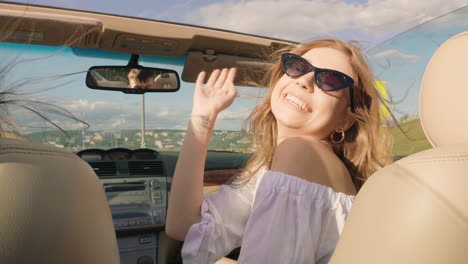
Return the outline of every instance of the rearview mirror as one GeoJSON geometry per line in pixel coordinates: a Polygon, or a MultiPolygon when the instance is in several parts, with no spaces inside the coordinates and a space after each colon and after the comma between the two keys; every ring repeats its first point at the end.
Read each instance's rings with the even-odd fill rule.
{"type": "Polygon", "coordinates": [[[137,66],[138,67],[118,66],[94,66],[89,69],[86,78],[86,85],[90,88],[94,89],[120,91],[126,93],[142,94],[148,92],[175,92],[179,90],[180,86],[180,81],[178,73],[173,70],[158,68],[153,68],[137,66]]]}

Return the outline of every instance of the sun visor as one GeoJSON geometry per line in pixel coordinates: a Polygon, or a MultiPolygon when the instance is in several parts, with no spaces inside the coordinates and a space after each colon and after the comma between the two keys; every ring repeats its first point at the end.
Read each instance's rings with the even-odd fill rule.
{"type": "Polygon", "coordinates": [[[184,67],[182,75],[182,80],[186,82],[195,82],[200,71],[206,71],[208,77],[214,69],[230,68],[234,67],[238,69],[238,73],[234,84],[244,86],[258,86],[253,83],[259,82],[271,65],[263,60],[255,58],[218,54],[203,53],[196,51],[192,52],[189,52],[184,67]]]}
{"type": "Polygon", "coordinates": [[[83,48],[97,48],[99,43],[103,26],[99,20],[91,18],[56,14],[27,11],[20,11],[0,9],[0,23],[2,27],[0,34],[0,41],[4,42],[23,43],[56,46],[66,45],[71,47],[76,46],[83,48]]]}

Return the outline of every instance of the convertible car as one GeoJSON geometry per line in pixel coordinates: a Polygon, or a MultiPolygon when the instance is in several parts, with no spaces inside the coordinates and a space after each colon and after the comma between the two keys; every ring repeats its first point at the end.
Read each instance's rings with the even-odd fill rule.
{"type": "MultiPolygon", "coordinates": [[[[14,3],[1,1],[0,5],[1,99],[3,137],[0,141],[0,263],[182,263],[180,253],[183,242],[171,239],[165,233],[167,201],[176,162],[190,114],[195,78],[202,69],[208,72],[220,67],[238,67],[238,98],[218,119],[210,145],[205,167],[204,188],[207,195],[215,192],[219,186],[238,174],[252,152],[251,138],[243,123],[252,108],[265,93],[265,88],[249,86],[252,80],[260,78],[268,65],[266,54],[296,42],[202,27],[84,11],[14,3]]],[[[398,206],[407,201],[416,201],[412,206],[426,207],[425,217],[435,217],[431,210],[449,210],[447,218],[435,219],[449,231],[437,233],[439,241],[468,245],[467,200],[458,187],[444,183],[437,187],[438,180],[432,180],[430,185],[437,194],[435,198],[419,188],[415,191],[400,182],[380,182],[388,177],[379,176],[363,188],[357,199],[359,203],[352,212],[342,240],[333,259],[332,263],[464,263],[468,260],[462,251],[451,251],[435,241],[427,243],[415,233],[430,230],[436,225],[430,220],[413,223],[421,228],[400,229],[407,233],[396,236],[384,228],[395,223],[376,217],[380,207],[365,204],[373,197],[387,205],[389,221],[398,213],[401,227],[405,227],[404,219],[424,219],[404,211],[410,207],[400,206],[400,210],[392,210],[392,198],[402,190],[406,194],[395,200],[398,206]],[[446,262],[429,262],[439,257],[448,255],[453,256],[446,262]],[[414,252],[399,251],[399,242],[414,252]],[[447,190],[455,190],[457,197],[446,196],[447,190]],[[420,254],[428,254],[428,262],[421,262],[420,254]],[[414,197],[422,192],[426,203],[414,197]],[[359,235],[377,239],[374,244],[359,235]],[[361,251],[366,247],[372,254],[361,251]]],[[[451,142],[432,138],[426,122],[446,120],[440,115],[423,119],[424,134],[419,120],[418,97],[422,81],[434,83],[439,79],[422,79],[430,58],[446,40],[467,29],[468,8],[462,8],[397,36],[367,51],[374,70],[394,100],[396,117],[400,122],[400,127],[393,123],[396,160],[403,158],[381,174],[390,174],[393,167],[397,176],[419,175],[401,164],[417,163],[411,154],[428,149],[431,159],[421,154],[419,160],[433,161],[453,159],[466,159],[466,150],[454,149],[450,158],[429,148],[451,142]]],[[[462,146],[464,128],[457,126],[458,133],[445,136],[462,146]]],[[[457,73],[450,88],[457,93],[459,84],[466,74],[457,73]]],[[[239,249],[234,249],[226,258],[235,260],[239,249]]],[[[456,105],[467,94],[453,95],[456,105]]],[[[452,180],[466,184],[467,180],[458,176],[452,180]]],[[[447,65],[453,62],[451,58],[436,65],[447,65]]],[[[415,176],[412,183],[424,181],[415,176]]],[[[449,47],[458,51],[460,44],[449,47]]],[[[468,52],[460,53],[466,60],[468,52]]],[[[442,103],[449,109],[450,103],[442,103]]]]}
{"type": "MultiPolygon", "coordinates": [[[[251,140],[243,125],[243,121],[262,94],[263,88],[241,86],[248,80],[265,70],[264,55],[293,42],[206,28],[127,17],[47,7],[17,4],[2,2],[0,6],[0,20],[3,27],[0,35],[4,84],[11,84],[9,99],[33,101],[33,112],[27,111],[19,105],[11,105],[10,112],[21,131],[5,131],[16,137],[20,137],[68,151],[88,163],[105,194],[106,206],[98,214],[86,212],[95,198],[90,187],[82,186],[69,177],[84,177],[85,172],[75,173],[76,168],[69,164],[65,169],[63,162],[49,158],[53,171],[47,181],[49,192],[43,189],[38,192],[55,193],[55,198],[41,198],[31,193],[35,204],[32,210],[44,217],[30,215],[31,219],[36,219],[28,235],[20,239],[27,249],[27,239],[36,252],[42,250],[63,251],[62,257],[76,257],[75,263],[97,263],[95,259],[84,257],[108,252],[115,246],[119,263],[181,263],[180,256],[181,242],[168,238],[165,233],[167,201],[171,186],[171,180],[190,114],[195,78],[201,70],[209,71],[221,67],[239,67],[239,95],[235,102],[219,119],[211,142],[205,169],[206,194],[215,192],[217,187],[238,173],[251,153],[251,140]],[[62,217],[55,203],[68,203],[67,199],[55,192],[74,194],[73,202],[88,207],[73,221],[98,223],[99,214],[110,214],[113,222],[107,223],[111,235],[106,238],[106,230],[76,229],[62,217]],[[136,72],[140,76],[145,71],[149,72],[151,84],[149,88],[132,84],[132,74],[136,72]],[[93,248],[87,253],[82,252],[76,243],[83,243],[93,248]],[[77,241],[74,232],[83,233],[82,241],[77,241]],[[57,126],[34,114],[36,110],[57,126]],[[57,230],[59,225],[49,218],[56,218],[63,230],[57,230]],[[97,245],[104,238],[106,248],[97,245]],[[93,200],[81,200],[80,195],[87,196],[93,200]],[[46,108],[45,103],[61,108],[46,108]],[[77,253],[67,256],[67,249],[77,253]],[[34,235],[33,229],[42,234],[34,235]],[[36,241],[43,249],[37,248],[36,241]]],[[[10,254],[0,254],[1,263],[38,263],[33,252],[17,255],[11,249],[10,254]]],[[[62,204],[70,217],[76,217],[73,205],[62,204]]],[[[2,240],[2,246],[12,247],[15,242],[2,240]]],[[[44,263],[51,263],[46,256],[55,257],[43,251],[44,263]]],[[[105,260],[99,263],[118,263],[105,260]]],[[[13,229],[4,225],[2,230],[13,229]]]]}

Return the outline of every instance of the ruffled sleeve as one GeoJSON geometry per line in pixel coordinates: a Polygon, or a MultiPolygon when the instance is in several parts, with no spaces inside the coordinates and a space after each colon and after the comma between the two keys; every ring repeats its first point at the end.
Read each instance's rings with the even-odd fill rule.
{"type": "Polygon", "coordinates": [[[335,247],[354,199],[354,196],[336,192],[329,187],[307,181],[294,176],[289,175],[279,172],[267,171],[258,187],[252,209],[251,215],[246,225],[239,259],[237,263],[267,263],[271,264],[290,263],[300,264],[304,263],[327,263],[335,247]]]}
{"type": "Polygon", "coordinates": [[[182,250],[182,256],[184,264],[200,263],[201,264],[214,263],[222,257],[225,256],[235,248],[240,247],[246,223],[250,215],[256,187],[260,177],[256,176],[243,187],[233,187],[229,185],[222,185],[217,193],[212,195],[206,196],[203,201],[201,211],[201,221],[191,226],[186,237],[182,250]]]}

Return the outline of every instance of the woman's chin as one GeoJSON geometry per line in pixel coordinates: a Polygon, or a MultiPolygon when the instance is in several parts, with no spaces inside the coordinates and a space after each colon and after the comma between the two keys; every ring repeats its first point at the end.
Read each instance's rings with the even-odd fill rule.
{"type": "Polygon", "coordinates": [[[299,127],[297,128],[304,126],[305,122],[306,124],[310,118],[310,116],[298,111],[294,109],[288,108],[284,108],[277,111],[273,111],[273,113],[277,121],[282,123],[286,126],[291,127],[299,127]]]}
{"type": "Polygon", "coordinates": [[[303,130],[304,128],[304,126],[305,120],[298,119],[292,118],[290,115],[288,116],[276,118],[278,126],[280,126],[288,129],[299,130],[303,130]]]}

